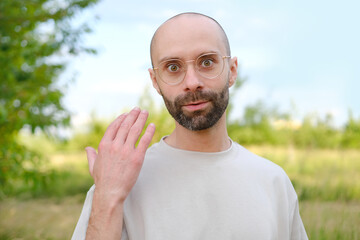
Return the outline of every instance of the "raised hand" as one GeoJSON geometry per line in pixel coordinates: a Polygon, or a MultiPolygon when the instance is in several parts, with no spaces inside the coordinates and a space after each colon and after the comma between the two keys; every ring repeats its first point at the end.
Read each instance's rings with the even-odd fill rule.
{"type": "MultiPolygon", "coordinates": [[[[102,239],[106,239],[108,234],[113,232],[109,228],[123,226],[118,224],[122,224],[122,209],[123,203],[134,185],[139,175],[144,159],[146,151],[150,143],[155,131],[155,125],[149,124],[137,147],[135,145],[145,125],[148,115],[147,111],[142,111],[138,108],[134,108],[130,113],[121,115],[110,124],[105,133],[99,145],[97,155],[95,149],[88,147],[86,149],[89,165],[90,173],[94,179],[95,185],[95,190],[93,200],[92,211],[89,224],[88,233],[95,239],[101,236],[102,239]]],[[[114,236],[118,236],[119,233],[117,228],[117,232],[114,236]]]]}

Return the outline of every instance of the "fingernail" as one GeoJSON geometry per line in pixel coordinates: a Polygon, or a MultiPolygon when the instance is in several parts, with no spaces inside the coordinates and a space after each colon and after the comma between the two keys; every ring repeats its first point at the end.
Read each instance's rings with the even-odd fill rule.
{"type": "Polygon", "coordinates": [[[134,107],[133,110],[140,111],[140,108],[138,107],[134,107]]]}

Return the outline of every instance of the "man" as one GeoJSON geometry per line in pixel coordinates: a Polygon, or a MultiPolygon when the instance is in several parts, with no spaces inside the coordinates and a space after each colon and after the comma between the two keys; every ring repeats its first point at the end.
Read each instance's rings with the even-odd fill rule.
{"type": "Polygon", "coordinates": [[[149,124],[137,147],[135,145],[145,124],[148,113],[137,108],[133,109],[130,113],[119,116],[107,129],[99,145],[98,153],[92,148],[87,148],[90,172],[96,184],[89,191],[78,223],[72,239],[111,239],[152,239],[156,240],[191,239],[308,239],[299,214],[297,197],[289,179],[282,169],[271,162],[251,153],[230,139],[227,134],[225,111],[228,103],[229,89],[234,83],[237,77],[237,57],[230,57],[230,47],[225,33],[219,24],[212,18],[196,13],[184,13],[170,19],[160,26],[154,35],[151,44],[151,56],[153,67],[149,72],[154,87],[163,98],[169,112],[177,122],[173,132],[147,150],[155,130],[154,124],[149,124]]]}

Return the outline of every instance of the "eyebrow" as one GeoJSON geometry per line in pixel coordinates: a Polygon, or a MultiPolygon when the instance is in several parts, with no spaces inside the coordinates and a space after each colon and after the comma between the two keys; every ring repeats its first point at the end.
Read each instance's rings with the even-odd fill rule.
{"type": "MultiPolygon", "coordinates": [[[[181,60],[185,61],[194,60],[194,59],[184,60],[178,57],[166,56],[162,58],[161,58],[159,62],[160,63],[164,61],[173,60],[181,60]]],[[[202,52],[198,55],[197,56],[195,59],[198,57],[205,54],[216,53],[221,55],[222,54],[218,51],[212,50],[208,51],[204,51],[202,52]]]]}

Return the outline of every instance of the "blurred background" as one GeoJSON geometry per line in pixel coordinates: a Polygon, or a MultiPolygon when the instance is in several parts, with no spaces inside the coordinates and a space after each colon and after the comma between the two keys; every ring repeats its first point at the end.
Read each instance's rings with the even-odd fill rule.
{"type": "Polygon", "coordinates": [[[231,100],[228,112],[228,131],[231,138],[258,154],[280,165],[288,174],[299,196],[302,219],[310,239],[360,239],[360,99],[360,59],[359,2],[354,0],[336,1],[249,1],[189,0],[179,1],[51,0],[0,0],[0,213],[0,239],[70,239],[80,213],[86,192],[93,183],[88,171],[84,148],[89,145],[96,148],[108,124],[118,115],[138,105],[150,111],[149,122],[154,122],[157,128],[153,143],[170,132],[175,127],[160,98],[151,86],[147,70],[151,65],[149,53],[150,40],[158,26],[173,15],[189,11],[200,12],[215,18],[222,25],[229,37],[232,55],[238,57],[239,73],[237,84],[231,90],[231,100]]]}

